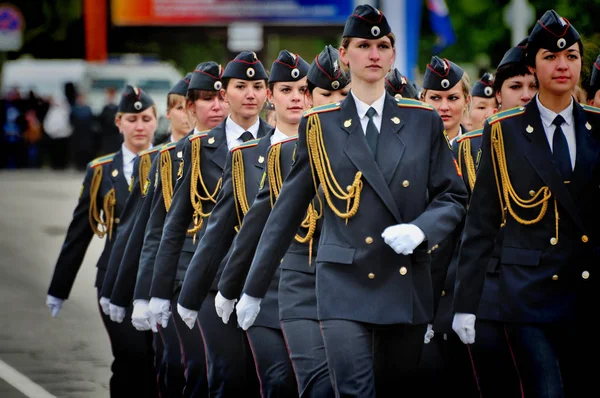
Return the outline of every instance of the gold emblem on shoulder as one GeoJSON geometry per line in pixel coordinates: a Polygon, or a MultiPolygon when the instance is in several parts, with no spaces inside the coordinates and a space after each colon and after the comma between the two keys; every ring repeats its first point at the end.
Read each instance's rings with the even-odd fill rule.
{"type": "Polygon", "coordinates": [[[528,133],[532,133],[534,130],[532,126],[530,125],[529,124],[526,128],[526,132],[528,133]]]}
{"type": "Polygon", "coordinates": [[[177,152],[177,156],[178,158],[182,158],[183,157],[183,153],[184,152],[181,151],[177,152]]]}
{"type": "Polygon", "coordinates": [[[585,125],[586,129],[591,130],[592,128],[591,124],[588,122],[587,121],[585,125]]]}
{"type": "Polygon", "coordinates": [[[112,176],[115,177],[117,177],[119,173],[117,169],[114,169],[112,172],[112,176]]]}
{"type": "Polygon", "coordinates": [[[261,154],[261,156],[259,156],[258,161],[259,163],[263,163],[264,162],[264,158],[261,154]]]}
{"type": "Polygon", "coordinates": [[[215,138],[214,137],[210,137],[208,141],[209,144],[213,144],[215,142],[215,138]]]}
{"type": "Polygon", "coordinates": [[[349,127],[350,127],[352,123],[352,119],[349,119],[344,122],[344,127],[348,128],[349,127]]]}
{"type": "Polygon", "coordinates": [[[394,117],[390,120],[395,124],[399,124],[400,123],[400,119],[398,117],[394,117]]]}

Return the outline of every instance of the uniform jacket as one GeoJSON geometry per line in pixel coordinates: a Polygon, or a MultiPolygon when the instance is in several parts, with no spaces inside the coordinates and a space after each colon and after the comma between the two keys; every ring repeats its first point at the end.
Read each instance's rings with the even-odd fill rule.
{"type": "Polygon", "coordinates": [[[93,202],[98,210],[103,209],[105,197],[114,191],[115,204],[112,231],[110,240],[108,234],[104,236],[106,242],[101,255],[96,265],[98,269],[95,284],[97,288],[101,289],[107,265],[117,232],[120,214],[129,194],[129,182],[125,178],[123,172],[123,159],[121,150],[113,154],[98,158],[88,164],[78,203],[76,207],[57,261],[49,289],[47,294],[63,299],[67,299],[69,295],[77,273],[81,265],[94,232],[90,224],[90,207],[93,202]],[[94,170],[101,167],[102,173],[97,194],[92,197],[90,188],[92,184],[94,170]]]}
{"type": "MultiPolygon", "coordinates": [[[[500,204],[492,157],[491,133],[495,125],[501,127],[508,175],[513,191],[523,200],[531,200],[541,188],[547,187],[551,195],[547,203],[547,209],[539,221],[526,224],[520,222],[507,211],[500,250],[499,291],[500,319],[509,322],[547,323],[573,319],[594,302],[583,299],[597,288],[598,220],[598,206],[600,177],[598,165],[600,122],[599,109],[590,107],[583,107],[574,101],[574,117],[576,141],[576,160],[572,180],[566,185],[554,164],[551,152],[540,117],[536,101],[532,100],[527,106],[498,113],[487,120],[483,133],[482,153],[477,175],[477,182],[471,198],[458,263],[454,308],[455,312],[475,314],[479,305],[485,274],[503,218],[502,207],[508,207],[500,204]]],[[[511,200],[510,204],[518,217],[526,221],[540,216],[541,206],[526,209],[511,200]]]]}
{"type": "MultiPolygon", "coordinates": [[[[384,106],[376,159],[370,154],[352,96],[346,98],[342,103],[321,107],[305,115],[300,124],[297,156],[263,232],[252,265],[280,261],[294,236],[316,191],[307,146],[307,121],[314,115],[313,121],[321,121],[323,143],[332,172],[341,188],[354,182],[360,170],[362,185],[359,207],[355,215],[347,220],[336,215],[329,204],[324,206],[324,217],[316,262],[318,319],[345,319],[378,324],[412,323],[421,325],[433,318],[433,303],[430,250],[454,229],[464,214],[467,194],[454,165],[452,153],[444,136],[442,119],[430,106],[415,100],[396,100],[387,94],[384,106]],[[423,231],[427,239],[410,256],[398,255],[380,237],[386,227],[400,223],[413,223],[423,231]]],[[[333,197],[331,201],[339,211],[346,211],[347,202],[333,197]]]]}
{"type": "MultiPolygon", "coordinates": [[[[183,173],[183,178],[176,183],[172,203],[166,218],[160,244],[155,261],[150,296],[166,299],[170,299],[173,295],[176,280],[182,281],[189,263],[177,265],[181,250],[193,253],[197,247],[192,239],[192,245],[186,244],[186,230],[192,220],[194,210],[190,198],[190,187],[192,179],[191,166],[191,150],[187,150],[192,141],[188,140],[184,149],[184,168],[189,169],[183,173]]],[[[209,131],[207,135],[200,138],[200,169],[204,183],[209,193],[215,192],[224,170],[228,151],[225,127],[226,119],[220,125],[209,131]]],[[[271,127],[261,119],[258,133],[258,137],[263,137],[271,127]]],[[[201,228],[196,234],[196,242],[200,241],[206,229],[207,223],[204,218],[201,228]]],[[[214,206],[214,202],[207,200],[202,203],[204,213],[210,212],[214,206]]]]}

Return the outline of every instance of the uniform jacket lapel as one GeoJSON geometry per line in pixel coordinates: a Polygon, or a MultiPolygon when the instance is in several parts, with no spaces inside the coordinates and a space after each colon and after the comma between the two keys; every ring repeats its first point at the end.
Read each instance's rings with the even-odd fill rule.
{"type": "MultiPolygon", "coordinates": [[[[377,164],[375,159],[371,154],[359,119],[357,115],[356,107],[352,97],[348,96],[342,103],[340,113],[339,125],[349,134],[344,149],[346,154],[357,169],[362,172],[363,176],[382,200],[399,223],[402,221],[397,207],[385,178],[377,164]]],[[[386,138],[384,142],[378,142],[378,149],[385,145],[386,138]]],[[[382,130],[386,127],[382,121],[382,130]]],[[[384,115],[386,115],[386,111],[384,106],[384,115]]],[[[400,144],[396,144],[397,149],[400,144]]]]}
{"type": "Polygon", "coordinates": [[[387,184],[389,185],[404,153],[405,145],[399,135],[401,129],[404,123],[400,115],[399,109],[396,102],[392,97],[387,95],[383,111],[381,129],[379,137],[377,153],[377,162],[387,184]]]}
{"type": "Polygon", "coordinates": [[[259,118],[259,128],[257,134],[257,138],[261,138],[265,136],[267,134],[274,131],[274,127],[265,122],[262,118],[259,118]]]}
{"type": "Polygon", "coordinates": [[[225,129],[225,125],[227,118],[225,118],[219,125],[211,130],[208,134],[207,139],[203,140],[202,144],[206,151],[206,156],[216,164],[219,168],[224,169],[228,150],[226,133],[225,129]]]}
{"type": "Polygon", "coordinates": [[[129,194],[129,181],[127,181],[125,175],[123,171],[123,156],[121,151],[119,150],[115,155],[111,164],[110,171],[110,176],[113,188],[115,188],[116,194],[117,203],[120,209],[125,203],[129,194]]]}
{"type": "Polygon", "coordinates": [[[600,144],[592,135],[592,127],[589,123],[585,111],[578,103],[574,102],[574,116],[576,143],[576,159],[574,171],[571,184],[571,192],[574,198],[579,197],[581,190],[592,177],[593,168],[596,163],[600,149],[600,144]]]}
{"type": "Polygon", "coordinates": [[[267,158],[268,150],[271,144],[271,138],[274,133],[275,129],[271,127],[271,129],[264,137],[260,139],[257,146],[259,148],[256,152],[256,157],[257,158],[253,159],[254,165],[258,170],[258,179],[257,181],[259,185],[262,178],[262,174],[264,170],[267,163],[267,158]]]}

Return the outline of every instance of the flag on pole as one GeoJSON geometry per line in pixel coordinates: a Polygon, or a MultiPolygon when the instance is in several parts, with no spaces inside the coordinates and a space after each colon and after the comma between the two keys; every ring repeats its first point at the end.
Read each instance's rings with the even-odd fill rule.
{"type": "Polygon", "coordinates": [[[434,55],[438,54],[447,47],[455,43],[456,38],[449,14],[447,5],[445,0],[427,0],[426,4],[429,11],[429,17],[431,29],[437,37],[433,50],[434,55]]]}

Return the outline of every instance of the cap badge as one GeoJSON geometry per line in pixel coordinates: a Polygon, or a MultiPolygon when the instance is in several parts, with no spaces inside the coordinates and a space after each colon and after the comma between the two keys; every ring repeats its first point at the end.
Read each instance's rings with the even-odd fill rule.
{"type": "Polygon", "coordinates": [[[246,70],[246,75],[250,78],[254,77],[255,73],[255,70],[251,67],[246,70]]]}
{"type": "Polygon", "coordinates": [[[403,76],[402,75],[401,80],[402,85],[406,85],[407,83],[407,81],[405,77],[403,76]]]}
{"type": "Polygon", "coordinates": [[[222,88],[222,82],[220,81],[215,81],[214,86],[213,84],[214,89],[218,91],[219,90],[222,88]]]}
{"type": "Polygon", "coordinates": [[[339,69],[338,60],[335,60],[333,63],[333,69],[334,73],[337,73],[338,69],[339,69]]]}
{"type": "Polygon", "coordinates": [[[443,79],[441,82],[441,87],[445,89],[448,89],[450,87],[450,83],[448,79],[443,79]]]}
{"type": "Polygon", "coordinates": [[[292,69],[291,74],[292,78],[296,79],[300,76],[300,72],[297,68],[293,68],[295,69],[292,69]]]}
{"type": "Polygon", "coordinates": [[[377,37],[377,35],[378,37],[381,31],[379,27],[377,26],[373,26],[371,29],[371,33],[372,35],[377,37]]]}
{"type": "Polygon", "coordinates": [[[484,94],[489,97],[493,94],[493,88],[488,86],[484,88],[484,94]]]}
{"type": "Polygon", "coordinates": [[[349,127],[351,126],[352,122],[352,120],[350,119],[346,120],[344,123],[344,127],[348,128],[349,127]]]}
{"type": "Polygon", "coordinates": [[[339,89],[340,85],[339,81],[335,80],[331,83],[331,87],[335,90],[339,89]]]}
{"type": "Polygon", "coordinates": [[[563,48],[566,46],[566,40],[564,38],[560,38],[559,40],[558,38],[557,44],[558,48],[562,49],[563,48]]]}
{"type": "Polygon", "coordinates": [[[142,107],[142,103],[139,101],[135,101],[133,105],[135,109],[139,111],[142,107]]]}

